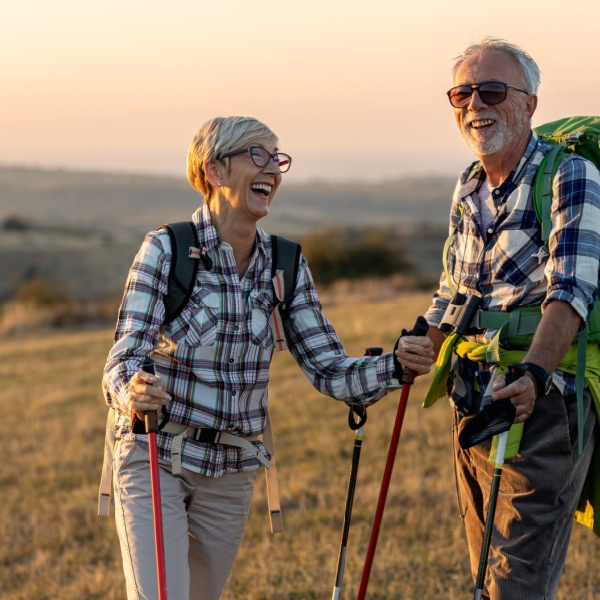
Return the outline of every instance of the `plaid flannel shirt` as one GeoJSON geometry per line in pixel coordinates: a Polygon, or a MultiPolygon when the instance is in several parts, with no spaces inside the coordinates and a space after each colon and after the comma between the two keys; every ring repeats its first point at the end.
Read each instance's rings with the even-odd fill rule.
{"type": "MultiPolygon", "coordinates": [[[[553,196],[551,209],[552,229],[548,245],[549,254],[544,251],[540,227],[533,205],[533,185],[538,166],[551,147],[533,133],[527,149],[509,178],[491,193],[497,213],[487,229],[483,229],[477,194],[486,176],[481,166],[472,174],[473,166],[465,170],[457,183],[451,207],[449,233],[456,231],[454,242],[447,254],[448,270],[457,289],[482,297],[482,310],[508,311],[521,307],[542,305],[542,312],[549,302],[557,300],[569,303],[586,322],[594,301],[598,280],[600,260],[600,175],[594,165],[579,156],[572,156],[562,161],[553,182],[553,196]]],[[[425,316],[431,326],[438,326],[452,296],[444,272],[431,306],[425,316]]],[[[553,380],[565,396],[575,392],[575,377],[556,371],[553,380]]],[[[492,338],[496,330],[489,331],[472,339],[485,342],[492,338]]]]}
{"type": "MultiPolygon", "coordinates": [[[[119,313],[114,342],[106,363],[103,386],[106,402],[119,413],[117,420],[118,436],[134,435],[144,445],[146,436],[132,433],[127,406],[128,383],[143,359],[153,351],[157,372],[166,382],[166,387],[172,398],[169,406],[170,420],[191,426],[223,430],[242,436],[255,436],[263,433],[268,403],[267,390],[270,364],[274,349],[272,314],[274,306],[271,272],[271,238],[258,226],[255,248],[247,271],[240,282],[231,246],[221,240],[212,224],[209,207],[205,204],[192,217],[198,229],[201,248],[206,248],[214,266],[209,271],[200,263],[196,286],[189,301],[177,319],[164,327],[164,303],[171,260],[170,240],[166,231],[160,230],[148,234],[131,267],[119,313]]],[[[400,384],[393,376],[394,366],[391,352],[378,357],[348,358],[333,328],[323,313],[306,260],[302,255],[294,296],[285,325],[292,355],[316,389],[325,394],[348,403],[372,404],[400,384]]],[[[258,461],[238,448],[216,444],[205,444],[188,438],[183,445],[182,466],[213,478],[226,473],[259,468],[258,461]]],[[[172,434],[159,433],[159,457],[170,460],[172,434]]],[[[261,442],[257,442],[264,455],[269,455],[261,442]]]]}

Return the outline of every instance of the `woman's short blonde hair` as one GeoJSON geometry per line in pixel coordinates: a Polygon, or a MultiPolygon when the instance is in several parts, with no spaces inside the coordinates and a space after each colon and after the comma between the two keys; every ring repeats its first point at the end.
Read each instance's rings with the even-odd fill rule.
{"type": "Polygon", "coordinates": [[[204,123],[197,132],[188,150],[187,161],[187,176],[192,187],[201,193],[208,202],[214,190],[206,176],[206,164],[211,161],[219,161],[229,170],[229,158],[221,158],[223,154],[229,152],[244,148],[259,138],[265,138],[278,145],[278,139],[271,129],[253,117],[233,116],[227,117],[216,117],[204,123]]]}

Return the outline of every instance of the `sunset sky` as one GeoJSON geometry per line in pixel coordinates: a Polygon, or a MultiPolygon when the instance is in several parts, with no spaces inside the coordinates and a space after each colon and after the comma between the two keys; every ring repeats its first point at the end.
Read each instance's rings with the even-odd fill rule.
{"type": "Polygon", "coordinates": [[[4,0],[0,28],[0,78],[2,93],[0,117],[0,165],[184,175],[186,149],[200,123],[216,115],[243,114],[260,118],[279,135],[282,149],[294,157],[289,179],[377,180],[430,173],[455,174],[471,160],[471,154],[460,137],[445,92],[451,85],[450,70],[453,58],[469,44],[486,35],[505,38],[526,48],[542,68],[542,82],[534,125],[570,115],[600,114],[599,44],[600,0],[507,0],[485,3],[473,2],[381,0],[355,1],[173,0],[4,0]]]}

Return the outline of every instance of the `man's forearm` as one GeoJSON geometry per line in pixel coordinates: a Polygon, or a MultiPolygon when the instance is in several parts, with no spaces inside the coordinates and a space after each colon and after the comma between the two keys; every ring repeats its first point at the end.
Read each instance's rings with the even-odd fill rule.
{"type": "Polygon", "coordinates": [[[549,372],[553,372],[564,357],[574,338],[582,322],[581,316],[566,302],[558,301],[553,301],[546,307],[530,348],[524,358],[524,362],[531,362],[540,366],[549,372]]]}

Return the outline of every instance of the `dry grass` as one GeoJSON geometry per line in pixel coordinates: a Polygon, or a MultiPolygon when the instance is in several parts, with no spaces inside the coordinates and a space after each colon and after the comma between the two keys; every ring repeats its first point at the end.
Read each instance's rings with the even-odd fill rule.
{"type": "MultiPolygon", "coordinates": [[[[2,342],[0,349],[0,396],[5,434],[0,437],[0,452],[4,459],[0,473],[0,597],[4,600],[123,600],[125,596],[118,544],[113,521],[96,517],[96,498],[103,446],[105,410],[100,391],[100,376],[113,332],[107,330],[2,342]]],[[[330,598],[334,582],[354,435],[347,426],[346,406],[320,395],[313,390],[287,354],[275,358],[271,390],[272,418],[276,441],[284,518],[284,534],[269,534],[264,477],[259,478],[243,546],[222,600],[305,600],[330,598]]],[[[464,537],[456,509],[453,469],[450,454],[450,410],[444,401],[425,411],[419,407],[427,381],[417,382],[411,392],[369,586],[368,599],[459,599],[473,596],[464,537]]],[[[369,409],[348,546],[343,598],[356,598],[399,396],[395,392],[369,409]]],[[[402,327],[409,327],[428,304],[429,294],[400,296],[392,303],[367,304],[358,301],[329,307],[326,311],[351,354],[361,356],[366,345],[382,344],[388,350],[402,327]]],[[[576,525],[559,596],[560,600],[589,600],[600,597],[599,541],[587,529],[576,525]]]]}

